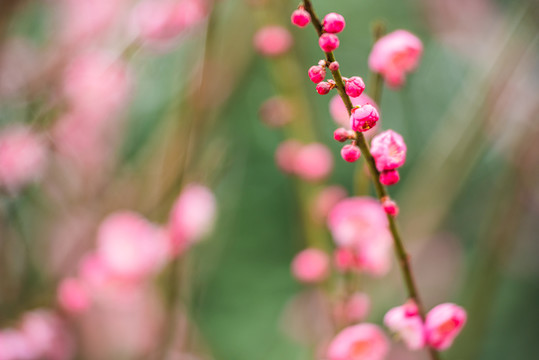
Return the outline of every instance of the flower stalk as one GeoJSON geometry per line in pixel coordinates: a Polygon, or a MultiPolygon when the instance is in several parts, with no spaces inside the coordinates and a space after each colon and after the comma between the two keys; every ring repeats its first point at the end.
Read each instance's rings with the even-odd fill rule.
{"type": "MultiPolygon", "coordinates": [[[[424,322],[425,319],[425,312],[411,267],[410,258],[404,246],[398,225],[395,218],[388,214],[389,227],[393,240],[398,261],[407,291],[409,298],[413,300],[417,305],[419,314],[424,322]]],[[[356,143],[364,157],[370,173],[375,189],[377,197],[381,202],[383,198],[388,197],[388,192],[386,188],[379,180],[380,174],[376,167],[375,161],[370,151],[369,146],[363,133],[361,132],[356,132],[356,143]]],[[[353,105],[350,98],[346,93],[343,79],[339,69],[330,69],[335,82],[335,86],[350,116],[352,115],[353,105]]],[[[306,11],[310,14],[313,25],[319,37],[324,34],[323,26],[315,12],[310,0],[304,0],[303,4],[306,11]]],[[[331,63],[337,60],[331,50],[330,52],[325,52],[326,62],[331,63]]],[[[436,350],[429,347],[430,356],[432,360],[439,360],[440,356],[436,350]]],[[[379,97],[381,91],[381,87],[378,79],[375,97],[379,97]]]]}

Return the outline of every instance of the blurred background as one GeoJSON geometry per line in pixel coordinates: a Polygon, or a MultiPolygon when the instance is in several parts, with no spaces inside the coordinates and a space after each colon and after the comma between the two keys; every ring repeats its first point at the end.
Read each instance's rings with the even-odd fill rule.
{"type": "MultiPolygon", "coordinates": [[[[340,159],[340,144],[332,139],[337,125],[329,112],[332,95],[318,96],[306,72],[322,58],[314,29],[292,27],[289,16],[299,3],[285,0],[183,0],[179,28],[161,29],[166,9],[131,0],[0,0],[0,125],[2,134],[18,134],[32,151],[0,156],[1,209],[0,220],[0,329],[15,329],[30,311],[53,311],[66,335],[54,337],[65,351],[36,358],[127,359],[161,358],[238,360],[311,359],[327,329],[326,287],[300,285],[289,273],[294,255],[308,245],[333,246],[324,222],[312,215],[317,194],[328,185],[341,185],[349,194],[375,195],[361,166],[340,159]],[[195,245],[162,263],[136,290],[123,284],[84,312],[64,308],[57,289],[62,280],[80,272],[81,260],[99,246],[100,224],[111,214],[126,210],[138,213],[157,227],[173,228],[171,209],[187,184],[202,184],[214,193],[217,211],[213,230],[195,245]],[[330,175],[314,182],[281,172],[275,161],[276,148],[286,139],[322,143],[330,149],[334,167],[330,175]],[[256,34],[271,24],[288,30],[291,43],[276,55],[257,45],[256,34]]],[[[380,102],[381,128],[400,132],[408,145],[407,164],[401,169],[401,181],[389,190],[401,208],[398,219],[427,309],[443,302],[456,302],[468,310],[468,323],[444,359],[531,359],[538,352],[539,320],[539,223],[539,101],[538,34],[539,4],[534,0],[512,1],[476,0],[350,1],[312,2],[320,17],[331,11],[343,14],[347,22],[335,54],[344,76],[362,75],[369,90],[372,80],[367,61],[373,42],[372,25],[380,20],[388,32],[403,28],[417,35],[425,45],[420,65],[400,90],[383,89],[380,102]]],[[[371,308],[366,320],[380,324],[387,309],[402,304],[407,297],[396,262],[384,277],[360,276],[354,286],[370,295],[371,308]]],[[[424,352],[409,352],[396,342],[388,359],[424,359],[424,352]]],[[[4,135],[0,135],[0,152],[11,145],[4,135]]]]}

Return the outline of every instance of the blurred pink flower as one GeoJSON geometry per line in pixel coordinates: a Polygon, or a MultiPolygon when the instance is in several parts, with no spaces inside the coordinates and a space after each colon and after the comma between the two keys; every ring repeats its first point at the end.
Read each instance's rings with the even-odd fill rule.
{"type": "Polygon", "coordinates": [[[332,208],[328,218],[328,227],[337,245],[342,248],[336,251],[336,267],[343,271],[354,270],[365,271],[376,276],[384,275],[389,271],[392,257],[391,251],[392,241],[385,212],[379,202],[371,198],[365,197],[355,197],[342,200],[332,208]]]}
{"type": "Polygon", "coordinates": [[[338,303],[335,309],[335,313],[336,317],[346,324],[358,323],[365,320],[370,310],[371,306],[370,298],[366,293],[360,292],[356,292],[347,298],[343,301],[338,303]]]}
{"type": "Polygon", "coordinates": [[[384,324],[403,341],[408,348],[412,350],[422,349],[425,345],[425,331],[424,326],[416,305],[413,301],[409,301],[408,303],[391,309],[387,312],[384,318],[384,324]]]}
{"type": "Polygon", "coordinates": [[[157,272],[163,267],[169,255],[168,241],[164,230],[148,221],[141,216],[132,212],[124,211],[111,214],[102,222],[98,230],[97,241],[97,254],[102,260],[105,267],[109,270],[111,275],[124,280],[140,280],[157,272]]]}
{"type": "Polygon", "coordinates": [[[9,328],[0,330],[0,360],[30,360],[37,359],[41,355],[32,348],[28,338],[21,332],[15,329],[9,328]]]}
{"type": "Polygon", "coordinates": [[[328,177],[333,168],[333,158],[331,152],[328,147],[320,143],[312,143],[305,145],[297,152],[294,163],[294,173],[301,178],[308,181],[318,181],[328,177]]]}
{"type": "Polygon", "coordinates": [[[414,70],[417,66],[423,51],[423,46],[421,41],[418,37],[407,31],[403,30],[397,30],[380,38],[374,45],[369,57],[369,66],[372,71],[382,74],[389,87],[398,88],[404,84],[406,73],[414,70]]]}
{"type": "Polygon", "coordinates": [[[65,278],[60,283],[57,292],[58,301],[61,307],[68,312],[73,313],[80,313],[85,311],[91,306],[91,300],[85,285],[78,278],[65,278]]]}
{"type": "Polygon", "coordinates": [[[13,125],[0,131],[0,186],[12,193],[16,192],[26,185],[39,179],[44,172],[47,160],[47,147],[43,138],[39,135],[35,133],[28,127],[21,125],[13,125]]]}
{"type": "Polygon", "coordinates": [[[119,19],[126,8],[127,1],[123,0],[59,0],[60,19],[60,37],[63,42],[71,45],[80,46],[92,40],[98,39],[108,31],[119,19]]]}
{"type": "Polygon", "coordinates": [[[369,197],[355,197],[344,199],[335,205],[329,214],[328,221],[328,226],[337,245],[347,247],[374,241],[387,235],[388,227],[388,221],[385,213],[378,201],[369,197]]]}
{"type": "Polygon", "coordinates": [[[291,269],[292,267],[292,273],[298,281],[306,283],[315,283],[323,281],[329,276],[329,257],[324,251],[314,248],[309,248],[302,251],[295,256],[292,262],[291,269]]]}
{"type": "Polygon", "coordinates": [[[344,329],[334,338],[329,346],[327,354],[329,360],[383,360],[389,351],[389,342],[381,329],[377,325],[367,323],[357,325],[348,327],[344,329]]]}
{"type": "Polygon", "coordinates": [[[329,213],[334,206],[342,199],[346,198],[347,194],[346,189],[341,186],[333,185],[334,186],[329,186],[320,191],[314,200],[314,205],[312,208],[312,215],[314,220],[321,223],[325,221],[329,213]]]}
{"type": "Polygon", "coordinates": [[[271,127],[281,127],[289,123],[293,119],[294,113],[293,104],[285,98],[280,96],[276,96],[266,100],[262,105],[259,110],[259,115],[262,121],[267,125],[271,127]]]}
{"type": "Polygon", "coordinates": [[[183,33],[204,20],[207,14],[207,10],[205,2],[201,0],[163,0],[159,1],[151,0],[145,0],[137,5],[133,10],[131,14],[131,26],[136,35],[151,46],[166,47],[169,45],[183,33]]]}
{"type": "Polygon", "coordinates": [[[287,174],[293,174],[295,169],[296,156],[302,147],[301,143],[295,140],[285,140],[279,144],[275,153],[275,159],[276,163],[280,170],[287,174]]]}
{"type": "Polygon", "coordinates": [[[467,319],[466,311],[461,307],[452,303],[444,303],[435,307],[429,311],[426,317],[425,325],[427,341],[429,345],[438,350],[444,350],[450,347],[456,337],[460,332],[466,323],[467,319]]]}
{"type": "Polygon", "coordinates": [[[273,26],[267,26],[260,29],[256,32],[253,41],[255,49],[262,55],[272,57],[281,55],[287,52],[291,47],[293,43],[293,38],[289,31],[285,27],[275,25],[273,26]]]}
{"type": "Polygon", "coordinates": [[[82,112],[69,112],[60,117],[56,122],[52,130],[52,134],[54,141],[54,147],[57,153],[67,160],[78,169],[84,171],[86,175],[90,174],[95,175],[103,174],[105,169],[112,163],[114,157],[111,151],[115,142],[110,133],[114,133],[117,123],[102,121],[95,121],[100,119],[96,119],[82,112]]]}
{"type": "Polygon", "coordinates": [[[188,184],[182,191],[175,203],[170,214],[168,228],[172,244],[172,250],[175,255],[179,254],[192,244],[198,242],[212,230],[216,214],[216,200],[214,195],[207,187],[197,184],[188,184]]]}
{"type": "Polygon", "coordinates": [[[20,329],[21,334],[27,339],[27,345],[31,348],[36,356],[31,359],[64,360],[71,359],[73,355],[73,346],[71,337],[69,335],[65,324],[57,315],[50,311],[42,309],[38,309],[26,313],[21,320],[20,329]]]}
{"type": "Polygon", "coordinates": [[[371,144],[371,153],[375,160],[378,171],[391,170],[401,167],[405,163],[407,147],[401,135],[391,130],[387,130],[373,137],[371,144]]]}
{"type": "Polygon", "coordinates": [[[105,121],[115,116],[118,111],[126,105],[131,88],[131,81],[128,69],[125,64],[118,60],[114,60],[103,53],[94,52],[77,56],[67,67],[62,80],[62,89],[68,103],[70,110],[81,113],[94,119],[94,121],[105,121]]]}

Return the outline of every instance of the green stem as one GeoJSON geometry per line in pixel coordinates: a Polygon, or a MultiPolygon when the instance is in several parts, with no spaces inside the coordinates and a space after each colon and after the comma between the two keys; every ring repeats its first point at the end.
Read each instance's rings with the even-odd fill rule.
{"type": "MultiPolygon", "coordinates": [[[[411,267],[409,257],[405,249],[396,220],[388,214],[387,217],[389,224],[389,228],[393,238],[396,253],[409,297],[415,301],[418,307],[420,315],[424,321],[425,317],[425,310],[418,291],[411,267]]],[[[369,149],[369,146],[362,132],[356,132],[357,139],[356,141],[364,157],[370,172],[371,176],[377,195],[380,200],[389,195],[384,185],[380,182],[379,177],[380,174],[376,168],[375,161],[369,149]]],[[[345,91],[343,79],[339,69],[331,72],[334,79],[339,94],[348,111],[351,117],[353,106],[351,100],[345,91]]],[[[304,0],[304,9],[309,12],[314,26],[319,36],[324,33],[322,25],[313,8],[310,0],[304,0]]],[[[335,57],[333,52],[325,52],[326,60],[328,63],[335,62],[335,57]]],[[[440,358],[436,350],[429,348],[430,356],[432,360],[439,360],[440,358]]]]}

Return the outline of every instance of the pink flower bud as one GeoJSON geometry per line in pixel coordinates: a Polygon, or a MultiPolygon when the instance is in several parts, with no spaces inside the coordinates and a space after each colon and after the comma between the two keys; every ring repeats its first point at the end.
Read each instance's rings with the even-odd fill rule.
{"type": "Polygon", "coordinates": [[[279,26],[266,26],[257,31],[254,37],[254,47],[263,56],[273,57],[281,55],[287,52],[291,47],[293,43],[293,38],[289,31],[283,27],[279,26]]]}
{"type": "Polygon", "coordinates": [[[389,350],[389,342],[382,330],[376,325],[368,323],[363,323],[358,325],[348,327],[339,332],[331,342],[328,348],[327,354],[328,360],[349,360],[353,359],[372,360],[384,360],[389,350]]]}
{"type": "Polygon", "coordinates": [[[375,136],[371,143],[371,152],[375,160],[377,169],[380,171],[391,170],[395,169],[405,164],[407,147],[401,135],[391,130],[387,130],[375,136]]]}
{"type": "Polygon", "coordinates": [[[361,154],[360,151],[359,147],[353,144],[349,144],[344,146],[341,150],[341,155],[344,160],[348,162],[354,162],[358,160],[361,154]]]}
{"type": "Polygon", "coordinates": [[[350,118],[350,125],[353,130],[359,132],[364,132],[374,127],[379,119],[379,114],[375,107],[369,104],[367,104],[358,108],[354,108],[352,114],[350,118]]]}
{"type": "Polygon", "coordinates": [[[297,280],[306,283],[315,283],[323,281],[329,276],[329,259],[327,254],[321,250],[313,248],[309,248],[298,253],[292,261],[292,273],[297,280]]]}
{"type": "Polygon", "coordinates": [[[337,61],[333,61],[335,62],[330,63],[329,68],[332,71],[337,71],[339,68],[340,67],[338,62],[337,61]]]}
{"type": "Polygon", "coordinates": [[[212,230],[216,214],[216,201],[214,195],[207,187],[197,184],[188,184],[182,191],[175,203],[171,212],[168,225],[173,254],[178,255],[191,245],[199,241],[212,230]]]}
{"type": "Polygon", "coordinates": [[[377,72],[383,75],[389,87],[398,88],[404,84],[406,73],[412,71],[416,68],[423,51],[423,46],[419,38],[407,31],[403,30],[397,30],[380,38],[375,44],[369,56],[369,66],[372,71],[377,72]]]}
{"type": "Polygon", "coordinates": [[[317,181],[322,180],[329,175],[333,168],[333,158],[330,150],[325,145],[318,143],[312,143],[302,147],[297,154],[295,158],[294,171],[295,174],[305,180],[310,181],[317,181]]]}
{"type": "Polygon", "coordinates": [[[311,67],[308,71],[308,75],[311,81],[317,84],[324,80],[326,75],[326,71],[324,67],[319,65],[316,65],[311,67]]]}
{"type": "Polygon", "coordinates": [[[292,13],[291,20],[292,24],[293,24],[301,28],[302,28],[308,25],[311,19],[310,15],[304,8],[300,7],[300,8],[296,10],[292,13]]]}
{"type": "Polygon", "coordinates": [[[456,337],[460,332],[464,326],[467,320],[467,315],[465,310],[461,307],[451,303],[445,303],[437,306],[430,310],[426,317],[425,325],[427,341],[429,345],[438,350],[444,350],[450,347],[456,337]]]}
{"type": "Polygon", "coordinates": [[[334,131],[334,139],[339,142],[344,142],[352,138],[353,138],[355,133],[344,128],[339,128],[334,131]]]}
{"type": "Polygon", "coordinates": [[[28,184],[37,180],[41,177],[45,169],[48,153],[45,141],[37,134],[27,127],[22,125],[14,125],[5,129],[0,132],[0,186],[11,193],[15,193],[28,184]]]}
{"type": "Polygon", "coordinates": [[[320,95],[324,95],[328,94],[333,87],[329,82],[321,82],[316,85],[316,90],[320,95]]]}
{"type": "Polygon", "coordinates": [[[425,334],[423,322],[414,303],[410,304],[407,304],[390,309],[386,314],[384,318],[384,323],[390,331],[396,334],[405,344],[409,349],[413,350],[422,349],[425,345],[425,334]],[[415,307],[415,311],[410,311],[410,307],[415,307]]]}
{"type": "Polygon", "coordinates": [[[329,33],[338,33],[342,31],[344,29],[345,25],[345,20],[343,16],[339,14],[335,13],[329,13],[324,17],[323,22],[323,26],[325,31],[329,33]]]}
{"type": "Polygon", "coordinates": [[[319,41],[319,45],[324,52],[330,52],[338,48],[339,46],[339,38],[334,34],[329,33],[325,33],[320,36],[319,41]]]}
{"type": "Polygon", "coordinates": [[[382,206],[385,212],[390,215],[393,216],[397,216],[399,212],[399,208],[397,204],[394,201],[387,197],[382,198],[382,206]]]}
{"type": "Polygon", "coordinates": [[[380,174],[380,179],[379,177],[380,182],[384,185],[389,186],[393,185],[399,182],[400,178],[400,176],[397,170],[388,170],[386,171],[382,171],[380,174]]]}
{"type": "Polygon", "coordinates": [[[345,90],[347,95],[353,98],[359,97],[363,92],[365,89],[365,85],[361,77],[354,76],[347,80],[345,84],[345,90]]]}
{"type": "Polygon", "coordinates": [[[62,280],[58,288],[57,295],[58,301],[61,307],[65,310],[71,313],[79,313],[83,312],[89,308],[91,301],[88,293],[83,283],[79,280],[75,278],[67,278],[62,280]]]}

